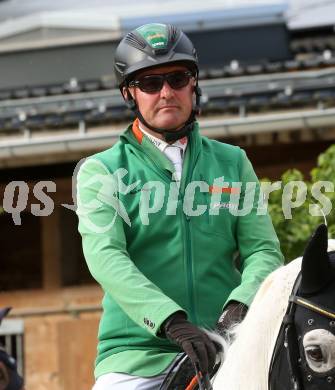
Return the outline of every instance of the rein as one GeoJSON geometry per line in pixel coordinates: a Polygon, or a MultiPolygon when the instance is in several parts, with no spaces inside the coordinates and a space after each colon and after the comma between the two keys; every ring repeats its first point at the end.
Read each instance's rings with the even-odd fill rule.
{"type": "Polygon", "coordinates": [[[192,380],[188,386],[187,386],[186,390],[192,390],[196,387],[195,386],[197,382],[199,386],[199,390],[213,390],[210,380],[209,376],[208,374],[204,376],[203,375],[200,370],[200,368],[198,364],[195,364],[195,370],[196,374],[195,377],[192,378],[192,380]],[[194,385],[193,387],[189,387],[192,386],[192,382],[194,385]]]}
{"type": "MultiPolygon", "coordinates": [[[[186,390],[213,390],[209,375],[208,374],[204,376],[201,372],[198,364],[192,365],[188,357],[185,353],[181,353],[176,359],[169,369],[167,373],[164,381],[160,386],[159,390],[173,390],[182,388],[186,390]],[[195,376],[191,374],[186,376],[186,381],[182,380],[185,373],[184,371],[191,371],[195,372],[195,376]],[[187,383],[187,385],[183,384],[183,388],[180,382],[187,383]]],[[[212,377],[216,374],[221,364],[221,358],[215,365],[212,371],[211,376],[212,377]]]]}

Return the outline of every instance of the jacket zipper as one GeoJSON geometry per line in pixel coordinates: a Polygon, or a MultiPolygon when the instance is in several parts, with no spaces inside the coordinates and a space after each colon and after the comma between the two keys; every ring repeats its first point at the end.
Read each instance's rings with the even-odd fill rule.
{"type": "MultiPolygon", "coordinates": [[[[192,250],[191,239],[191,233],[190,229],[191,217],[186,215],[182,210],[182,214],[184,227],[185,231],[185,242],[184,242],[186,249],[186,264],[187,268],[186,271],[187,275],[188,295],[190,311],[190,321],[196,324],[198,323],[197,319],[197,315],[195,305],[194,285],[193,280],[194,279],[193,274],[192,250]]],[[[189,182],[192,175],[192,169],[188,174],[183,191],[183,201],[184,203],[185,190],[189,182]]]]}
{"type": "MultiPolygon", "coordinates": [[[[210,196],[203,192],[203,198],[205,202],[206,208],[205,214],[206,214],[207,223],[209,226],[210,222],[209,215],[210,205],[210,201],[208,201],[207,197],[210,196]]],[[[201,173],[200,175],[200,180],[204,182],[206,182],[204,177],[201,173]]]]}
{"type": "Polygon", "coordinates": [[[191,241],[190,226],[190,217],[185,215],[184,216],[185,235],[186,243],[186,262],[187,268],[186,272],[187,272],[188,293],[189,299],[190,315],[190,319],[192,323],[197,323],[197,318],[195,306],[194,292],[193,277],[192,251],[191,241]]]}
{"type": "MultiPolygon", "coordinates": [[[[195,306],[194,286],[193,281],[193,274],[192,251],[191,239],[190,228],[190,224],[191,218],[184,213],[182,207],[181,210],[185,232],[186,241],[185,245],[186,249],[186,263],[187,267],[186,274],[187,272],[188,295],[190,311],[190,319],[192,323],[197,323],[197,316],[195,306]]],[[[148,159],[153,163],[156,168],[158,168],[156,172],[166,181],[168,182],[171,180],[165,172],[161,174],[161,170],[154,159],[152,159],[150,155],[147,155],[148,159]]],[[[183,197],[182,201],[184,202],[185,189],[187,185],[190,181],[192,174],[193,169],[191,169],[187,176],[183,193],[183,197]]]]}
{"type": "Polygon", "coordinates": [[[169,183],[171,179],[170,175],[165,172],[165,169],[163,172],[162,169],[157,163],[149,154],[138,148],[138,146],[132,144],[135,148],[141,150],[141,151],[152,164],[155,168],[148,167],[151,169],[163,179],[164,179],[165,182],[169,183]]]}
{"type": "MultiPolygon", "coordinates": [[[[181,208],[182,217],[185,231],[186,243],[184,243],[186,248],[187,281],[189,290],[188,289],[188,294],[190,311],[189,313],[191,322],[197,324],[197,316],[195,306],[194,286],[193,281],[193,274],[192,251],[191,241],[190,226],[190,222],[191,218],[183,213],[183,208],[181,208]]],[[[147,158],[159,169],[156,171],[165,181],[169,181],[168,175],[164,171],[163,175],[154,158],[153,160],[150,155],[146,154],[147,158]]],[[[185,189],[191,178],[194,166],[193,166],[188,174],[183,191],[183,197],[182,201],[184,202],[185,189]]]]}

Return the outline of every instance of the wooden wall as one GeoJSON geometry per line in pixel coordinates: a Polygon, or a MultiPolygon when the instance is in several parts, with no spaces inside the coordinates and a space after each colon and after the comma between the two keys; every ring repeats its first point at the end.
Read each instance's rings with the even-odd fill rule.
{"type": "Polygon", "coordinates": [[[11,317],[21,318],[24,322],[24,373],[27,389],[42,390],[70,390],[74,389],[91,390],[94,381],[93,376],[94,361],[96,353],[98,324],[101,312],[100,305],[102,294],[100,289],[96,286],[78,288],[58,289],[47,292],[38,290],[25,292],[0,293],[0,307],[7,306],[13,306],[11,317]]]}

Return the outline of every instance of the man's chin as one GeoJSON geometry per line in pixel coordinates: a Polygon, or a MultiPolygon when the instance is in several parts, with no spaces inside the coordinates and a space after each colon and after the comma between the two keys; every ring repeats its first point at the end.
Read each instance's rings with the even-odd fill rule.
{"type": "Polygon", "coordinates": [[[172,131],[177,130],[179,130],[182,126],[183,128],[183,123],[172,121],[158,121],[154,126],[154,127],[163,129],[172,131]]]}

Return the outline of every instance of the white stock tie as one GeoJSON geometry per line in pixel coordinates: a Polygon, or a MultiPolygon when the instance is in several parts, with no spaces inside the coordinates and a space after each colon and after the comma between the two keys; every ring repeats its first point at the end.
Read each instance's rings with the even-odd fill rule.
{"type": "Polygon", "coordinates": [[[173,164],[175,169],[175,178],[178,182],[179,181],[181,180],[182,166],[183,161],[182,158],[182,151],[180,147],[172,145],[170,145],[165,148],[164,152],[169,159],[173,164]]]}

